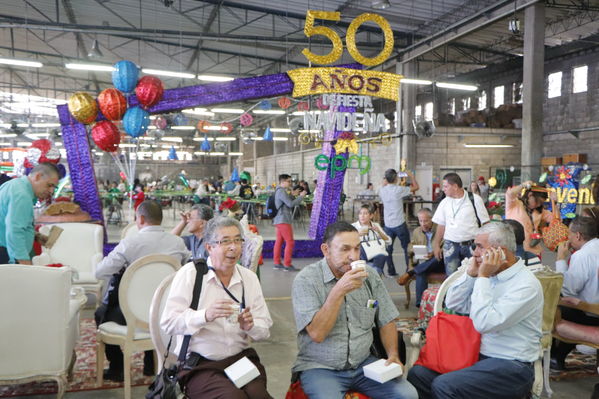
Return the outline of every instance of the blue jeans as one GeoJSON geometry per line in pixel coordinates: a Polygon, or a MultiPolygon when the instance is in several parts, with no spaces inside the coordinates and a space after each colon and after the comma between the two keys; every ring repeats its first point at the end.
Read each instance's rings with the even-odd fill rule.
{"type": "Polygon", "coordinates": [[[422,366],[417,365],[410,369],[407,379],[417,388],[420,399],[444,399],[448,398],[463,399],[524,399],[531,389],[534,381],[534,368],[532,363],[524,363],[514,360],[508,360],[488,357],[481,355],[479,361],[472,366],[464,369],[444,374],[440,374],[422,366]]]}
{"type": "Polygon", "coordinates": [[[388,268],[388,274],[393,276],[397,274],[393,260],[393,248],[394,242],[396,237],[398,237],[404,252],[405,261],[407,272],[407,266],[409,263],[408,253],[407,249],[410,241],[409,231],[405,222],[399,226],[393,227],[389,227],[385,226],[384,229],[385,233],[389,236],[391,240],[391,245],[387,246],[387,251],[389,255],[387,260],[388,268]]]}
{"type": "Polygon", "coordinates": [[[409,383],[404,378],[391,380],[383,384],[379,383],[364,376],[362,367],[377,360],[374,356],[369,356],[366,360],[359,365],[356,369],[342,370],[332,370],[319,368],[302,371],[300,377],[302,388],[305,394],[311,399],[343,399],[347,391],[356,391],[368,396],[373,399],[417,399],[418,395],[416,389],[409,383]]]}
{"type": "Polygon", "coordinates": [[[360,251],[360,260],[364,260],[374,268],[379,274],[383,274],[384,265],[387,260],[388,256],[382,255],[378,255],[373,258],[374,259],[369,260],[367,259],[366,254],[363,248],[361,246],[360,251]]]}
{"type": "Polygon", "coordinates": [[[472,256],[471,249],[469,245],[463,245],[459,243],[447,240],[445,239],[443,247],[443,258],[445,266],[445,271],[448,276],[457,270],[461,264],[462,260],[468,257],[472,256]]]}
{"type": "Polygon", "coordinates": [[[437,260],[434,256],[430,259],[422,262],[414,266],[414,270],[416,277],[416,306],[419,307],[421,300],[423,292],[428,288],[428,273],[441,273],[445,272],[444,262],[437,260]]]}

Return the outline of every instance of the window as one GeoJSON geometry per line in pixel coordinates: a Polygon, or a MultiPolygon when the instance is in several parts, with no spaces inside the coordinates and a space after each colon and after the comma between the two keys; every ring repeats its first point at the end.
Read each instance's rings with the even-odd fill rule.
{"type": "Polygon", "coordinates": [[[478,110],[482,110],[486,108],[487,106],[487,97],[485,89],[484,91],[483,89],[478,97],[478,110]]]}
{"type": "Polygon", "coordinates": [[[468,98],[464,98],[460,101],[462,101],[462,108],[463,110],[467,110],[470,109],[471,100],[470,97],[466,97],[468,98]]]}
{"type": "Polygon", "coordinates": [[[452,115],[455,115],[456,113],[456,99],[454,98],[453,97],[450,101],[450,112],[448,112],[452,115]]]}
{"type": "Polygon", "coordinates": [[[561,96],[561,90],[562,72],[560,71],[561,72],[556,72],[548,75],[548,98],[553,98],[561,96]]]}
{"type": "Polygon", "coordinates": [[[522,102],[523,87],[523,83],[515,82],[514,82],[512,86],[513,102],[513,103],[517,104],[521,104],[522,102]]]}
{"type": "Polygon", "coordinates": [[[584,66],[577,67],[573,69],[573,93],[587,92],[587,76],[588,68],[585,64],[584,66]]]}
{"type": "Polygon", "coordinates": [[[415,117],[417,118],[421,116],[422,116],[422,107],[421,105],[417,105],[415,108],[415,117]]]}
{"type": "Polygon", "coordinates": [[[493,104],[494,108],[498,108],[500,106],[504,104],[504,86],[502,85],[503,86],[498,86],[494,88],[493,97],[493,104]]]}
{"type": "Polygon", "coordinates": [[[425,120],[433,120],[433,103],[431,102],[429,102],[425,104],[424,112],[424,116],[425,120]]]}

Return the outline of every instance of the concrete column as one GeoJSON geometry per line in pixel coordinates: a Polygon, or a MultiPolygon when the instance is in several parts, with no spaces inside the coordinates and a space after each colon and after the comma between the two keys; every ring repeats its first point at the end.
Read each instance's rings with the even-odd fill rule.
{"type": "MultiPolygon", "coordinates": [[[[414,169],[416,162],[416,138],[413,127],[412,122],[415,116],[416,97],[417,85],[401,85],[401,102],[400,106],[402,110],[401,124],[401,132],[404,134],[401,137],[401,147],[400,158],[393,167],[399,170],[401,160],[406,159],[408,169],[414,169]]],[[[403,75],[408,78],[418,78],[415,61],[397,64],[397,73],[403,75]]],[[[400,115],[399,109],[397,114],[400,115]]]]}
{"type": "Polygon", "coordinates": [[[544,88],[544,48],[545,26],[545,4],[540,2],[525,8],[524,39],[523,93],[523,118],[521,160],[522,167],[521,171],[522,181],[530,179],[537,180],[540,173],[540,162],[543,151],[543,110],[544,88]]]}

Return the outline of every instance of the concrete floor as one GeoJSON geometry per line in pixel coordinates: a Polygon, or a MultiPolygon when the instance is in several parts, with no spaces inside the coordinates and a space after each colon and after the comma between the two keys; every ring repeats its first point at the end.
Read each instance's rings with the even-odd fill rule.
{"type": "MultiPolygon", "coordinates": [[[[275,399],[283,399],[289,386],[290,376],[290,369],[295,359],[297,352],[295,325],[290,297],[291,285],[295,274],[282,271],[276,271],[272,269],[273,261],[265,258],[265,265],[261,267],[261,279],[263,290],[273,321],[270,339],[253,344],[267,370],[269,392],[275,399]]],[[[552,382],[551,386],[554,391],[553,399],[589,399],[595,383],[599,383],[599,377],[595,377],[559,382],[552,382]]],[[[405,294],[403,288],[398,286],[394,279],[385,278],[385,283],[395,303],[400,311],[402,317],[417,317],[417,308],[404,310],[405,294]]],[[[118,389],[66,393],[65,399],[123,399],[123,389],[118,389]]],[[[274,230],[267,220],[259,228],[262,234],[267,237],[272,237],[274,230]]],[[[164,224],[166,228],[172,227],[176,222],[172,212],[165,212],[165,219],[164,224]]],[[[134,399],[142,398],[147,391],[147,387],[136,387],[132,389],[134,399]]],[[[394,254],[399,271],[403,271],[403,256],[400,247],[394,254]]],[[[317,259],[298,259],[293,261],[296,267],[303,267],[317,259]]],[[[56,395],[38,395],[36,396],[27,396],[28,399],[52,399],[56,395]]],[[[113,226],[109,226],[109,237],[118,237],[119,231],[113,226]]],[[[305,229],[299,229],[297,236],[305,235],[305,229]]],[[[91,311],[86,309],[87,317],[91,317],[91,311]]]]}

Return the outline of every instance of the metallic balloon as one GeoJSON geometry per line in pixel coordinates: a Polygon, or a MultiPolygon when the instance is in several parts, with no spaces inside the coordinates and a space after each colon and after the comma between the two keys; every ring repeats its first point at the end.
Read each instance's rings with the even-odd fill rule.
{"type": "Polygon", "coordinates": [[[98,106],[95,99],[89,94],[84,92],[76,92],[69,98],[68,103],[68,107],[69,111],[75,119],[82,123],[88,124],[92,122],[96,119],[98,111],[98,106]]]}

